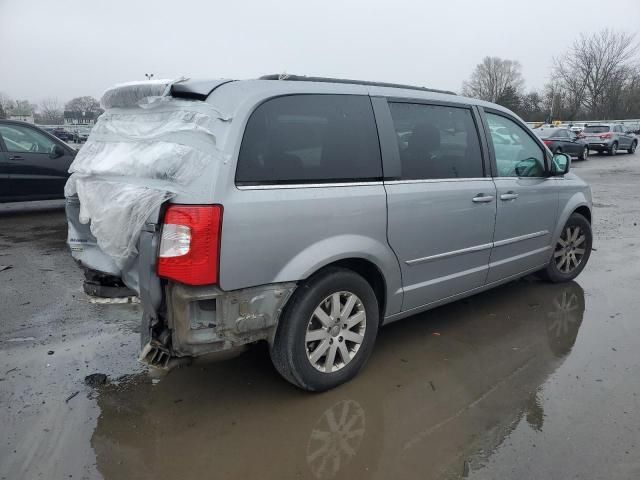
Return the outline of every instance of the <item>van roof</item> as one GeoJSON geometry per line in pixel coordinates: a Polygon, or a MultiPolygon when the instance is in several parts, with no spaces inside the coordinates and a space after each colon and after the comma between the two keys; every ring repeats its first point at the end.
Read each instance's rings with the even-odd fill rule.
{"type": "Polygon", "coordinates": [[[348,94],[362,94],[376,96],[411,98],[484,106],[509,113],[508,109],[492,103],[458,95],[450,91],[400,84],[321,77],[312,77],[282,74],[284,75],[268,75],[255,79],[240,80],[222,79],[190,79],[179,81],[171,86],[171,95],[175,97],[197,100],[206,100],[211,96],[210,102],[215,98],[230,107],[229,102],[234,104],[232,108],[237,106],[241,96],[250,95],[255,99],[254,95],[265,98],[278,95],[301,93],[348,94]],[[221,99],[231,93],[233,98],[221,99]]]}
{"type": "Polygon", "coordinates": [[[384,87],[406,89],[417,90],[454,95],[456,95],[455,92],[418,86],[392,83],[359,80],[323,77],[304,76],[283,74],[272,74],[268,75],[264,75],[258,79],[262,80],[272,80],[301,81],[327,83],[346,84],[355,84],[360,85],[384,87]]]}
{"type": "MultiPolygon", "coordinates": [[[[259,80],[286,81],[307,82],[341,84],[348,84],[381,87],[424,91],[452,95],[456,95],[455,92],[418,86],[383,82],[323,77],[306,76],[282,74],[270,74],[259,77],[259,80]]],[[[200,100],[205,100],[211,92],[221,85],[234,81],[229,79],[208,79],[204,80],[196,79],[187,79],[174,83],[171,88],[171,95],[178,98],[184,98],[200,100]]]]}

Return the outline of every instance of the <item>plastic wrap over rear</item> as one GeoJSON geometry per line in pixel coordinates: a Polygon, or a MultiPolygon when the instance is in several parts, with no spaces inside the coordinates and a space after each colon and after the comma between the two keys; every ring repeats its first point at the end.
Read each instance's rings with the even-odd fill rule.
{"type": "Polygon", "coordinates": [[[216,137],[225,130],[230,118],[203,101],[180,100],[167,96],[172,81],[159,81],[130,83],[107,90],[100,103],[107,109],[99,118],[87,142],[80,150],[70,168],[71,175],[65,187],[65,196],[70,197],[77,194],[80,201],[80,222],[88,223],[100,249],[113,258],[118,266],[124,265],[131,256],[137,253],[135,247],[141,230],[148,216],[164,202],[184,190],[210,162],[222,162],[222,155],[216,143],[216,137]]]}

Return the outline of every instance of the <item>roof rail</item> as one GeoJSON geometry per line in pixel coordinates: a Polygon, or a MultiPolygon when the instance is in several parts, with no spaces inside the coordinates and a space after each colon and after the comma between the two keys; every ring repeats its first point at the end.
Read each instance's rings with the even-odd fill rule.
{"type": "Polygon", "coordinates": [[[392,83],[378,82],[358,80],[306,76],[282,74],[271,74],[262,76],[258,79],[263,80],[275,80],[298,81],[347,84],[351,84],[371,86],[395,88],[417,90],[445,94],[456,95],[456,92],[416,86],[392,83]]]}

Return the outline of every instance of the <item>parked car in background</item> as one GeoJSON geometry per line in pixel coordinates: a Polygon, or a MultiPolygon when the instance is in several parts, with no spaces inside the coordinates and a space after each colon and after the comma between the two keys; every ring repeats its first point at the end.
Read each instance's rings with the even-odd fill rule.
{"type": "Polygon", "coordinates": [[[570,129],[566,128],[547,128],[533,130],[542,140],[545,145],[554,153],[565,153],[571,156],[576,157],[580,160],[587,160],[589,152],[589,147],[587,142],[570,129]]]}
{"type": "Polygon", "coordinates": [[[587,124],[585,123],[575,123],[571,124],[569,129],[577,134],[579,134],[583,131],[587,124]]]}
{"type": "Polygon", "coordinates": [[[45,130],[53,135],[59,139],[66,142],[70,142],[74,141],[74,137],[75,137],[74,133],[64,128],[60,127],[54,127],[52,128],[45,128],[45,130]]]}
{"type": "Polygon", "coordinates": [[[91,128],[87,127],[79,126],[81,127],[77,127],[73,130],[74,138],[74,142],[78,143],[82,143],[86,142],[91,131],[91,128]]]}
{"type": "MultiPolygon", "coordinates": [[[[101,127],[116,137],[128,137],[128,128],[151,132],[150,127],[194,132],[180,139],[187,160],[189,150],[209,145],[211,161],[194,169],[195,176],[176,196],[138,217],[137,245],[125,262],[115,241],[110,253],[102,249],[91,232],[100,232],[103,240],[119,237],[121,225],[107,219],[120,218],[125,229],[134,224],[131,213],[149,193],[127,183],[101,179],[100,148],[82,157],[88,167],[98,164],[95,178],[84,169],[75,194],[67,198],[70,250],[90,278],[119,279],[139,294],[143,307],[141,360],[165,368],[172,358],[199,356],[261,341],[269,342],[273,364],[286,380],[306,390],[323,391],[352,379],[369,358],[380,326],[539,271],[551,282],[571,281],[585,268],[592,247],[590,187],[570,171],[569,155],[552,155],[539,138],[513,113],[498,105],[424,88],[347,80],[271,75],[258,80],[179,81],[169,88],[157,83],[128,84],[106,91],[104,105],[117,98],[118,116],[106,112],[101,127]],[[222,110],[233,117],[233,123],[187,115],[179,118],[200,118],[199,124],[150,124],[151,110],[162,107],[218,115],[222,110]],[[153,94],[153,87],[168,96],[167,102],[157,102],[140,114],[139,99],[153,94]],[[81,207],[91,220],[91,226],[78,220],[81,207]],[[218,142],[204,142],[211,129],[218,142]]],[[[179,166],[186,165],[182,157],[165,156],[162,172],[149,171],[149,165],[136,165],[126,149],[110,156],[111,165],[125,164],[128,172],[137,168],[155,185],[173,157],[179,166]]],[[[137,152],[146,146],[143,138],[124,147],[137,152]]]]}
{"type": "Polygon", "coordinates": [[[589,146],[590,150],[594,150],[600,153],[606,153],[610,155],[616,155],[617,151],[623,149],[632,155],[635,151],[638,144],[638,139],[634,133],[628,131],[620,124],[612,124],[603,123],[599,124],[590,124],[586,126],[583,132],[584,138],[589,146]]]}
{"type": "Polygon", "coordinates": [[[0,120],[0,202],[5,202],[64,198],[64,186],[69,175],[68,169],[76,154],[75,150],[50,133],[29,123],[9,120],[0,120]]]}

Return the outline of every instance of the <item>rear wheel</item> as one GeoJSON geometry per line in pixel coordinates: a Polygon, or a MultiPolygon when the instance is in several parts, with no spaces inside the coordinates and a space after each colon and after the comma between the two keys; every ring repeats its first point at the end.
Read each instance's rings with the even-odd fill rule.
{"type": "Polygon", "coordinates": [[[608,152],[609,155],[614,156],[617,154],[618,147],[618,143],[616,142],[614,142],[611,146],[608,152]]]}
{"type": "Polygon", "coordinates": [[[582,152],[579,156],[579,160],[587,161],[589,153],[589,148],[586,146],[585,146],[582,152]]]}
{"type": "Polygon", "coordinates": [[[626,151],[630,154],[634,154],[636,150],[637,146],[637,142],[638,141],[634,140],[631,145],[629,149],[626,151]]]}
{"type": "Polygon", "coordinates": [[[372,350],[376,338],[379,319],[378,303],[372,288],[366,280],[351,270],[339,268],[329,268],[300,285],[285,308],[271,350],[271,357],[275,367],[285,379],[304,390],[313,391],[324,391],[335,387],[352,379],[365,364],[372,350]]]}
{"type": "Polygon", "coordinates": [[[591,226],[585,217],[577,213],[573,213],[563,228],[562,232],[555,245],[553,254],[547,266],[543,272],[543,276],[548,280],[554,283],[570,281],[579,275],[584,268],[590,256],[592,248],[592,235],[591,226]]]}

